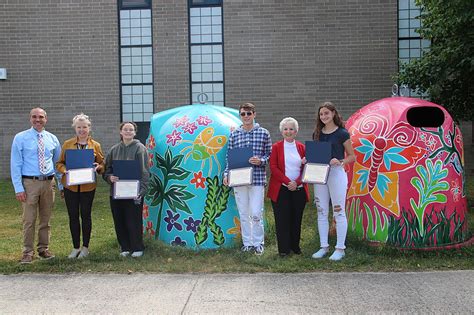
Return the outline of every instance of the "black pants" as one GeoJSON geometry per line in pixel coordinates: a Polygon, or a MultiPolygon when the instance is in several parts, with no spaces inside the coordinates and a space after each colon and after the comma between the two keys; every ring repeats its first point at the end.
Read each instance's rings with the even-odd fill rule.
{"type": "Polygon", "coordinates": [[[92,225],[91,212],[95,191],[95,190],[88,192],[74,192],[65,188],[64,193],[65,201],[69,217],[69,225],[73,243],[73,247],[77,249],[80,247],[80,240],[81,224],[79,220],[80,216],[82,223],[83,247],[89,247],[92,225]]]}
{"type": "Polygon", "coordinates": [[[135,204],[133,200],[129,199],[117,200],[110,197],[110,202],[115,228],[117,239],[122,251],[128,251],[132,252],[144,250],[143,239],[142,213],[143,201],[139,204],[135,204]]]}
{"type": "Polygon", "coordinates": [[[290,191],[286,186],[281,186],[279,193],[277,202],[272,201],[272,205],[274,212],[276,232],[277,236],[278,250],[280,254],[289,254],[291,249],[295,253],[300,253],[301,251],[299,243],[300,241],[302,216],[306,202],[306,194],[304,189],[302,188],[295,191],[290,191]]]}

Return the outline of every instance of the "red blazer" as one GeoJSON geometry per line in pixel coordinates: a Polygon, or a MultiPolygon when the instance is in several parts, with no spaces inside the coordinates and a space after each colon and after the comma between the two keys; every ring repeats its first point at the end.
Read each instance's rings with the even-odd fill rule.
{"type": "MultiPolygon", "coordinates": [[[[279,192],[282,184],[289,184],[290,180],[285,174],[285,168],[284,145],[284,139],[273,144],[272,148],[272,152],[270,158],[270,165],[271,175],[267,195],[271,200],[275,202],[277,201],[279,192]]],[[[303,166],[302,164],[300,175],[296,180],[296,183],[299,185],[303,184],[306,193],[306,201],[309,201],[309,194],[308,185],[302,183],[302,179],[303,166]]],[[[297,150],[301,158],[305,157],[305,145],[300,142],[296,141],[297,150]]]]}

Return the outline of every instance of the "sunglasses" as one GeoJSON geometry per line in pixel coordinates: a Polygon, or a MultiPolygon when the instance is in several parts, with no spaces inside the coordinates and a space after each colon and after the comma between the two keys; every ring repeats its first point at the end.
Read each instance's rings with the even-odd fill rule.
{"type": "Polygon", "coordinates": [[[253,112],[240,112],[240,116],[244,117],[245,116],[249,116],[253,115],[253,112]]]}

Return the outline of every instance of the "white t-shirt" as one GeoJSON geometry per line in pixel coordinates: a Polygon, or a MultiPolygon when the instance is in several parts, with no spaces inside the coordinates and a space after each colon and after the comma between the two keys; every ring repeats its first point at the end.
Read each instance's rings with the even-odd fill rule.
{"type": "Polygon", "coordinates": [[[300,175],[301,162],[301,158],[297,150],[296,143],[295,141],[291,142],[284,141],[284,146],[285,168],[285,175],[293,181],[297,179],[300,175]]]}

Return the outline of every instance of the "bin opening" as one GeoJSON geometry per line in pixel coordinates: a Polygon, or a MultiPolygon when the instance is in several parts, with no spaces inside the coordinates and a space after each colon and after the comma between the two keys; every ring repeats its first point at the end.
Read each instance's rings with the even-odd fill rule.
{"type": "Polygon", "coordinates": [[[440,127],[444,122],[444,113],[440,108],[432,106],[422,106],[418,107],[414,107],[407,110],[407,119],[408,123],[414,127],[440,127]]]}

